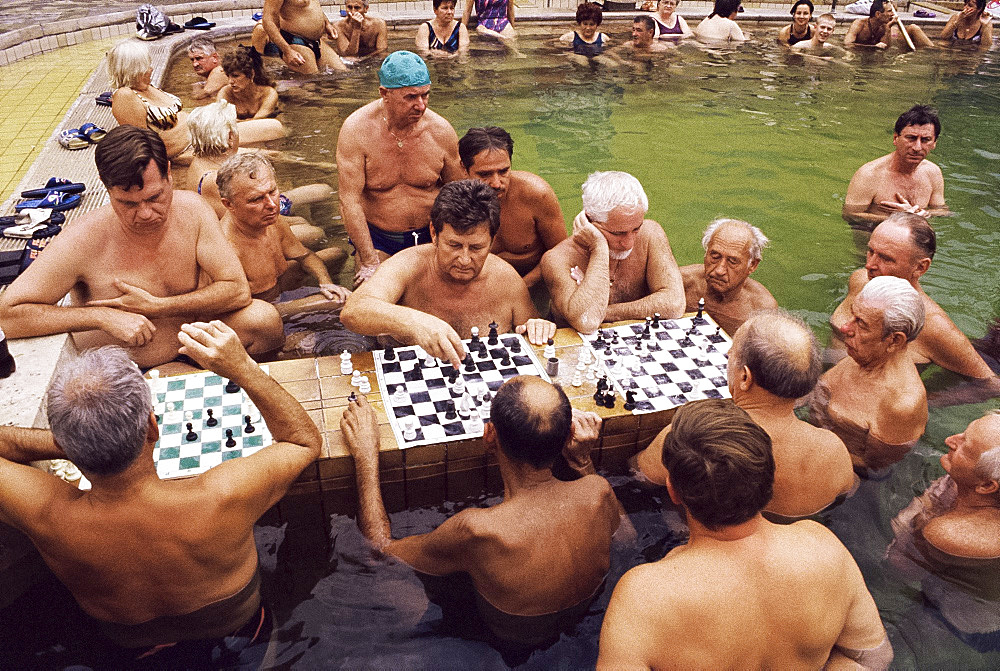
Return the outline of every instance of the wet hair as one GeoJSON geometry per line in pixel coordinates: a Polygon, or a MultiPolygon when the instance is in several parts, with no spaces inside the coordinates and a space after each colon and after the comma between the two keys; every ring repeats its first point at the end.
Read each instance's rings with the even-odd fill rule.
{"type": "Polygon", "coordinates": [[[909,229],[911,242],[916,249],[915,258],[933,258],[936,251],[936,233],[926,218],[913,213],[903,212],[895,212],[877,225],[881,225],[886,223],[902,225],[909,229]]]}
{"type": "Polygon", "coordinates": [[[797,9],[801,5],[806,5],[810,11],[811,16],[814,12],[814,6],[812,0],[796,0],[792,6],[789,14],[794,15],[797,9]]]}
{"type": "Polygon", "coordinates": [[[453,3],[453,5],[457,5],[457,0],[432,0],[433,10],[437,10],[443,2],[447,1],[453,3]]]}
{"type": "Polygon", "coordinates": [[[274,174],[273,166],[268,158],[262,152],[254,151],[234,155],[224,161],[217,171],[216,182],[220,196],[226,199],[230,199],[232,195],[232,180],[238,176],[244,176],[250,179],[254,180],[263,174],[274,174]]]}
{"type": "Polygon", "coordinates": [[[475,157],[484,151],[495,149],[505,150],[511,158],[513,153],[514,141],[507,131],[502,128],[494,126],[485,127],[470,128],[464,136],[458,141],[458,149],[461,162],[466,169],[471,168],[475,157]]]}
{"type": "Polygon", "coordinates": [[[822,361],[819,344],[811,330],[802,320],[783,310],[776,309],[757,312],[741,325],[732,339],[740,346],[730,349],[729,356],[735,371],[746,366],[752,374],[754,383],[775,396],[787,399],[799,398],[809,393],[815,386],[822,371],[822,361]]]}
{"type": "Polygon", "coordinates": [[[884,12],[884,5],[883,0],[873,0],[872,4],[870,8],[869,17],[874,18],[876,14],[880,12],[884,12]]]}
{"type": "Polygon", "coordinates": [[[580,24],[584,21],[594,21],[599,27],[603,20],[602,6],[593,2],[583,2],[577,6],[575,16],[576,23],[580,24]]]}
{"type": "Polygon", "coordinates": [[[190,113],[187,120],[192,148],[195,156],[219,155],[229,151],[231,133],[237,131],[237,112],[235,106],[223,99],[215,102],[195,108],[190,113]]]}
{"type": "Polygon", "coordinates": [[[915,105],[898,117],[894,127],[894,134],[899,135],[905,127],[932,124],[934,128],[934,139],[937,139],[941,130],[941,122],[935,109],[927,105],[915,105]]]}
{"type": "Polygon", "coordinates": [[[724,18],[729,18],[733,13],[737,12],[742,0],[716,0],[712,11],[707,18],[718,15],[724,18]]]}
{"type": "Polygon", "coordinates": [[[883,311],[883,339],[896,332],[904,333],[907,342],[912,342],[919,334],[923,327],[925,318],[925,308],[919,293],[904,279],[892,276],[878,276],[869,281],[854,300],[862,302],[866,305],[883,311]]]}
{"type": "Polygon", "coordinates": [[[609,213],[618,207],[635,210],[640,210],[644,213],[648,211],[648,198],[640,182],[633,176],[627,173],[618,171],[607,171],[591,173],[582,186],[582,199],[584,211],[591,220],[606,224],[609,213]]]}
{"type": "Polygon", "coordinates": [[[200,37],[193,40],[187,47],[187,53],[191,54],[195,52],[199,52],[208,55],[217,53],[216,47],[213,41],[206,37],[200,37]]]}
{"type": "Polygon", "coordinates": [[[113,345],[84,351],[80,357],[61,366],[47,393],[47,414],[53,437],[69,459],[86,473],[102,476],[111,476],[126,470],[140,455],[145,442],[152,405],[151,389],[124,349],[113,345]]]}
{"type": "Polygon", "coordinates": [[[836,18],[834,14],[830,13],[825,13],[820,15],[817,19],[817,23],[824,20],[828,20],[836,24],[836,18]]]}
{"type": "Polygon", "coordinates": [[[717,531],[725,527],[741,524],[753,518],[767,505],[772,496],[775,465],[770,436],[730,399],[706,399],[687,403],[676,411],[663,445],[662,462],[668,471],[670,484],[690,516],[710,530],[717,531]]]}
{"type": "Polygon", "coordinates": [[[446,224],[451,226],[457,233],[465,233],[477,226],[487,224],[491,238],[495,236],[500,226],[500,204],[495,192],[491,187],[477,180],[468,179],[446,183],[440,190],[432,206],[430,214],[431,224],[436,234],[440,234],[446,224]]]}
{"type": "Polygon", "coordinates": [[[988,0],[976,0],[977,10],[980,16],[984,11],[988,0]]]}
{"type": "Polygon", "coordinates": [[[273,86],[273,82],[264,70],[261,55],[252,47],[246,47],[239,45],[234,49],[227,52],[222,58],[221,63],[223,70],[228,77],[238,73],[243,75],[259,86],[273,86]]]}
{"type": "Polygon", "coordinates": [[[646,15],[640,15],[633,18],[633,23],[643,23],[644,30],[655,31],[655,22],[650,16],[646,15]]]}
{"type": "Polygon", "coordinates": [[[128,39],[115,45],[107,54],[107,68],[112,88],[115,89],[133,86],[138,78],[152,68],[151,56],[148,46],[141,42],[133,39],[128,39]]]}
{"type": "MultiPolygon", "coordinates": [[[[527,463],[536,468],[550,467],[571,436],[572,412],[568,398],[560,386],[521,376],[506,381],[498,390],[492,402],[490,415],[500,448],[507,457],[515,461],[527,463]],[[555,392],[555,404],[538,407],[538,393],[528,395],[532,390],[524,388],[544,384],[555,392]]],[[[542,393],[544,400],[548,394],[542,393]]]]}
{"type": "Polygon", "coordinates": [[[114,127],[95,148],[95,163],[101,180],[106,188],[119,187],[127,191],[134,187],[143,188],[143,173],[151,161],[155,163],[162,178],[166,178],[168,173],[168,162],[166,149],[161,137],[149,129],[128,125],[114,127]]]}
{"type": "Polygon", "coordinates": [[[734,225],[743,228],[750,234],[751,238],[749,252],[751,261],[760,261],[762,257],[762,249],[769,245],[769,239],[763,234],[761,230],[745,221],[736,219],[721,218],[715,220],[709,224],[704,233],[702,239],[702,246],[707,251],[712,238],[718,229],[724,225],[734,225]]]}

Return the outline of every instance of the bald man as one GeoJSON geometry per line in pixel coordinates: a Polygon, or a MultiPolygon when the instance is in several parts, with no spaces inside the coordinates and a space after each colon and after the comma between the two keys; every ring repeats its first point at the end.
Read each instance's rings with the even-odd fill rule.
{"type": "Polygon", "coordinates": [[[687,312],[697,310],[699,299],[705,298],[705,311],[731,336],[754,311],[778,308],[776,300],[763,285],[749,277],[756,269],[762,257],[762,249],[768,245],[769,240],[758,228],[744,221],[735,219],[717,219],[708,226],[703,234],[702,243],[705,253],[703,264],[692,264],[680,268],[684,287],[687,312]]]}
{"type": "MultiPolygon", "coordinates": [[[[851,459],[844,442],[831,431],[813,426],[797,418],[794,413],[795,401],[813,390],[823,369],[819,347],[808,325],[786,312],[776,310],[754,314],[736,332],[729,354],[728,381],[734,403],[746,412],[771,437],[775,468],[773,496],[764,509],[764,516],[773,522],[788,523],[814,515],[843,501],[856,484],[851,459]]],[[[659,484],[666,484],[666,471],[661,460],[663,443],[670,431],[667,426],[637,458],[637,466],[648,479],[659,484]]]]}

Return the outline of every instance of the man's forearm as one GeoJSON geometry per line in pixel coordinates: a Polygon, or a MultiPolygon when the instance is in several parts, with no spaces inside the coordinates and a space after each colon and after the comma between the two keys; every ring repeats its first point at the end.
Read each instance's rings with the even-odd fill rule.
{"type": "Polygon", "coordinates": [[[341,186],[341,211],[346,231],[357,252],[359,260],[362,264],[372,264],[376,262],[378,257],[372,241],[366,217],[363,208],[360,203],[352,197],[346,197],[341,186]]]}
{"type": "Polygon", "coordinates": [[[650,295],[634,301],[613,304],[609,305],[605,313],[605,321],[611,322],[629,319],[642,319],[647,316],[651,316],[658,312],[664,318],[672,319],[682,316],[684,309],[683,299],[679,302],[681,308],[677,309],[677,303],[667,290],[661,290],[650,295]]]}
{"type": "Polygon", "coordinates": [[[609,256],[607,250],[600,247],[596,250],[592,250],[583,281],[578,285],[569,300],[564,318],[581,331],[585,333],[591,333],[598,328],[604,319],[610,296],[609,265],[609,256]]]}
{"type": "Polygon", "coordinates": [[[419,311],[408,307],[396,305],[380,299],[359,295],[355,293],[348,301],[341,313],[341,320],[346,327],[358,334],[372,336],[390,336],[400,342],[411,344],[410,329],[414,317],[419,316],[419,311]]]}
{"type": "Polygon", "coordinates": [[[103,322],[102,316],[111,308],[97,307],[75,307],[41,304],[25,303],[3,309],[0,313],[0,318],[5,334],[11,338],[21,338],[96,330],[100,330],[103,322]]]}
{"type": "Polygon", "coordinates": [[[51,432],[47,430],[6,426],[0,426],[0,458],[16,463],[25,464],[35,461],[49,459],[65,459],[66,455],[55,443],[51,432]]]}
{"type": "Polygon", "coordinates": [[[390,523],[382,500],[379,483],[378,463],[377,454],[373,459],[355,459],[356,482],[359,500],[357,523],[362,533],[377,549],[382,550],[392,542],[390,523]]]}
{"type": "Polygon", "coordinates": [[[333,280],[330,276],[325,264],[315,253],[309,252],[300,262],[304,270],[310,275],[316,279],[319,284],[333,284],[333,280]]]}
{"type": "Polygon", "coordinates": [[[289,443],[311,451],[313,460],[319,457],[322,445],[322,439],[316,426],[298,401],[273,379],[250,360],[245,368],[233,378],[244,390],[257,407],[275,441],[289,443]]]}
{"type": "Polygon", "coordinates": [[[192,292],[158,299],[159,306],[154,313],[145,316],[150,317],[180,317],[213,318],[245,307],[251,303],[251,297],[248,284],[234,280],[219,280],[192,292]]]}

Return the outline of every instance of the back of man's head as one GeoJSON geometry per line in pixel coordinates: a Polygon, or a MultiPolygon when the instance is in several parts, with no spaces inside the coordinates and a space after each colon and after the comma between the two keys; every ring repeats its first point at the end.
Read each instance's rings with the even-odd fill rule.
{"type": "Polygon", "coordinates": [[[878,224],[876,228],[884,225],[889,226],[898,225],[907,228],[910,233],[910,240],[914,249],[914,260],[925,258],[933,259],[936,249],[936,233],[926,218],[914,213],[904,212],[895,212],[878,224]]]}
{"type": "Polygon", "coordinates": [[[112,129],[98,144],[95,151],[95,163],[101,180],[107,189],[118,187],[126,191],[134,187],[143,188],[143,174],[150,162],[154,162],[162,179],[167,177],[168,171],[168,160],[165,145],[158,135],[151,130],[130,125],[122,125],[112,129]]]}
{"type": "Polygon", "coordinates": [[[810,328],[800,319],[782,310],[755,312],[734,334],[734,345],[729,354],[731,365],[737,371],[746,366],[752,375],[754,384],[783,399],[795,399],[806,395],[814,388],[822,371],[822,362],[819,345],[810,328]]]}
{"type": "Polygon", "coordinates": [[[707,399],[688,403],[676,411],[663,446],[662,461],[669,473],[670,485],[690,515],[707,529],[715,531],[746,522],[758,514],[771,499],[775,468],[769,435],[729,399],[707,399]]]}
{"type": "Polygon", "coordinates": [[[491,419],[500,448],[509,459],[539,468],[551,466],[569,439],[572,421],[572,410],[567,397],[560,387],[533,376],[518,376],[504,383],[496,393],[491,406],[491,419]]]}
{"type": "Polygon", "coordinates": [[[231,199],[233,194],[233,180],[238,177],[243,177],[254,180],[266,175],[274,175],[273,167],[270,161],[263,153],[254,151],[235,155],[224,161],[217,171],[216,182],[221,198],[231,199]]]}
{"type": "Polygon", "coordinates": [[[432,226],[436,234],[440,234],[445,224],[450,225],[457,233],[465,233],[482,224],[488,224],[490,236],[494,237],[499,229],[500,223],[500,204],[494,189],[483,182],[466,179],[447,183],[440,190],[432,206],[430,214],[432,226]]]}
{"type": "Polygon", "coordinates": [[[47,396],[47,414],[54,439],[70,460],[86,473],[99,476],[111,476],[126,470],[140,455],[146,439],[152,403],[149,386],[125,351],[118,347],[107,346],[83,352],[79,358],[63,365],[49,389],[47,396]]]}
{"type": "Polygon", "coordinates": [[[507,152],[509,157],[512,157],[514,142],[511,136],[505,129],[494,126],[470,128],[464,136],[459,140],[458,147],[461,162],[466,169],[472,168],[475,157],[484,151],[498,149],[507,152]]]}
{"type": "Polygon", "coordinates": [[[885,11],[884,6],[883,0],[873,0],[872,4],[870,8],[870,18],[875,18],[876,14],[885,11]]]}
{"type": "Polygon", "coordinates": [[[907,280],[893,276],[877,276],[869,281],[854,301],[882,311],[883,319],[883,338],[900,331],[905,337],[907,342],[913,341],[920,333],[924,325],[925,317],[925,307],[920,295],[907,280]]]}
{"type": "Polygon", "coordinates": [[[915,105],[898,117],[894,127],[894,132],[898,135],[908,126],[917,126],[931,124],[934,128],[934,139],[936,140],[941,130],[941,122],[935,109],[927,105],[915,105]]]}

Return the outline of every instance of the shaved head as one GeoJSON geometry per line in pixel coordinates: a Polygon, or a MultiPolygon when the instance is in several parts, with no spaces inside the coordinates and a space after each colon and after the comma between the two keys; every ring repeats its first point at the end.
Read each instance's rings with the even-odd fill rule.
{"type": "Polygon", "coordinates": [[[753,377],[754,383],[770,393],[783,398],[798,398],[809,393],[818,381],[822,368],[819,346],[811,330],[803,321],[782,310],[756,312],[737,330],[729,356],[730,384],[739,370],[746,366],[753,377]]]}

